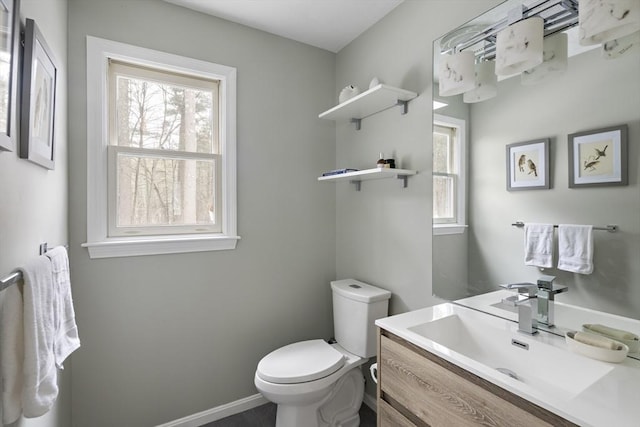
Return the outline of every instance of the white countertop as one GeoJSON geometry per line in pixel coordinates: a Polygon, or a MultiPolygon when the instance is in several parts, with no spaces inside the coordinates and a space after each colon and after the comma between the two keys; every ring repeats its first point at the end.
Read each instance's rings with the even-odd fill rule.
{"type": "MultiPolygon", "coordinates": [[[[589,359],[607,369],[607,373],[576,395],[563,396],[554,391],[532,386],[511,378],[486,365],[454,351],[409,329],[418,325],[458,314],[492,324],[506,331],[520,341],[536,341],[551,345],[564,351],[570,351],[563,337],[542,331],[534,336],[519,333],[515,322],[451,303],[446,303],[377,320],[376,325],[470,372],[495,384],[581,426],[606,427],[640,427],[640,416],[638,391],[640,391],[640,361],[628,357],[621,363],[616,364],[589,359]]],[[[542,366],[554,363],[554,360],[538,360],[542,366]]],[[[496,293],[487,300],[493,303],[501,301],[495,299],[496,293]]],[[[505,292],[507,296],[513,294],[507,291],[496,291],[505,292]]]]}

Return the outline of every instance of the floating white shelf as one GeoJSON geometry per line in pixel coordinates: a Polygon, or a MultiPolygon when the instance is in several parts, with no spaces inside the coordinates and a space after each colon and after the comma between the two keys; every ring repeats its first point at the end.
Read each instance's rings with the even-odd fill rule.
{"type": "Polygon", "coordinates": [[[417,93],[394,87],[383,84],[380,84],[328,110],[320,114],[318,118],[332,120],[350,120],[356,124],[356,129],[360,129],[361,120],[372,115],[392,107],[397,106],[402,107],[402,114],[406,114],[408,110],[408,102],[413,98],[417,97],[417,93]]]}
{"type": "Polygon", "coordinates": [[[417,171],[413,170],[390,168],[373,168],[375,169],[370,169],[327,176],[318,177],[318,181],[348,181],[356,185],[356,190],[360,192],[361,185],[361,181],[379,179],[392,178],[403,179],[403,187],[407,188],[407,177],[417,174],[417,171]]]}

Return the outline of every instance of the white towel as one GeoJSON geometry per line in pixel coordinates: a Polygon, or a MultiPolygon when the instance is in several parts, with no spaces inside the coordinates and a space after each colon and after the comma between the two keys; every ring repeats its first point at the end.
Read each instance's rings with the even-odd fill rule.
{"type": "Polygon", "coordinates": [[[22,397],[23,415],[28,418],[38,417],[46,413],[52,406],[58,394],[57,373],[53,348],[54,348],[55,328],[54,315],[57,304],[57,297],[53,284],[52,268],[50,260],[45,256],[39,256],[22,268],[24,283],[23,293],[24,297],[24,379],[22,397]]]}
{"type": "Polygon", "coordinates": [[[592,233],[593,226],[589,225],[570,225],[560,224],[558,227],[558,243],[559,249],[558,268],[562,270],[583,274],[591,274],[593,271],[593,250],[594,252],[592,233]]]}
{"type": "Polygon", "coordinates": [[[548,268],[552,267],[553,249],[553,237],[554,229],[552,224],[544,224],[526,223],[524,227],[524,253],[525,251],[524,261],[525,265],[529,265],[548,268]]]}
{"type": "Polygon", "coordinates": [[[80,342],[76,323],[71,290],[68,255],[64,247],[60,246],[46,252],[46,256],[50,259],[52,268],[54,289],[56,293],[56,298],[57,302],[54,313],[54,325],[55,329],[54,346],[53,348],[56,366],[60,369],[63,369],[63,361],[74,351],[80,347],[80,342]]]}
{"type": "Polygon", "coordinates": [[[23,332],[23,307],[22,284],[14,284],[3,291],[3,298],[2,311],[0,315],[0,376],[2,380],[2,420],[4,426],[16,421],[22,413],[22,399],[24,347],[23,332]]]}

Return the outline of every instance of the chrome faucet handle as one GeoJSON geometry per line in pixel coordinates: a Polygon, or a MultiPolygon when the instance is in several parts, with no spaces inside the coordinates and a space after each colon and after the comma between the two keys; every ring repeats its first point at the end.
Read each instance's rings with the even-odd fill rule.
{"type": "Polygon", "coordinates": [[[512,284],[501,284],[500,287],[511,290],[516,290],[520,294],[525,294],[529,297],[535,297],[538,289],[538,285],[531,283],[516,283],[512,284]]]}
{"type": "Polygon", "coordinates": [[[537,285],[539,289],[552,290],[554,285],[553,284],[554,279],[557,277],[548,275],[544,275],[539,277],[537,281],[537,285]]]}
{"type": "Polygon", "coordinates": [[[541,276],[537,281],[537,285],[540,291],[539,295],[553,298],[554,295],[568,291],[568,287],[564,285],[557,285],[553,284],[554,279],[555,281],[555,276],[541,276]]]}

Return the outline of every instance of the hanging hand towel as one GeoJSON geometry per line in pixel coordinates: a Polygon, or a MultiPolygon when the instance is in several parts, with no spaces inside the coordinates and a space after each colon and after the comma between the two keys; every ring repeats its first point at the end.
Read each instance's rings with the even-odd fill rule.
{"type": "Polygon", "coordinates": [[[46,413],[52,406],[58,396],[57,375],[54,353],[55,326],[54,315],[57,300],[53,285],[51,261],[45,256],[39,256],[22,268],[24,284],[23,290],[24,296],[24,366],[23,370],[24,378],[22,394],[23,415],[28,418],[38,417],[46,413]]]}
{"type": "Polygon", "coordinates": [[[549,224],[543,224],[527,223],[524,227],[524,249],[525,253],[524,260],[525,265],[528,265],[547,268],[552,267],[553,249],[553,225],[549,224]]]}
{"type": "Polygon", "coordinates": [[[14,284],[3,291],[3,301],[0,319],[0,375],[2,379],[2,420],[4,426],[17,421],[22,412],[23,364],[24,356],[23,307],[22,284],[14,284]]]}
{"type": "Polygon", "coordinates": [[[54,346],[53,348],[56,366],[60,369],[63,369],[63,361],[74,351],[80,347],[80,342],[76,323],[71,291],[68,256],[65,248],[60,246],[46,252],[46,256],[50,259],[52,268],[54,292],[57,302],[54,314],[55,328],[54,346]]]}
{"type": "Polygon", "coordinates": [[[591,274],[593,271],[593,243],[592,232],[593,226],[589,225],[566,225],[562,224],[558,226],[558,241],[559,251],[558,268],[562,270],[583,274],[591,274]]]}

